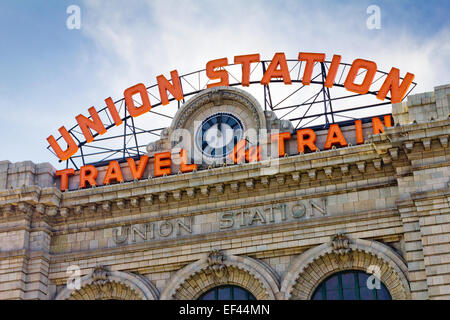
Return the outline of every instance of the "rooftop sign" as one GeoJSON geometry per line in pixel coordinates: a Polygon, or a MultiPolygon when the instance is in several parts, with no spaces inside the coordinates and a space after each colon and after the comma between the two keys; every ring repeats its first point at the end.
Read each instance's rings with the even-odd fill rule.
{"type": "MultiPolygon", "coordinates": [[[[56,139],[52,134],[47,139],[52,152],[62,161],[70,159],[78,151],[81,146],[91,143],[97,136],[105,134],[110,127],[122,125],[126,118],[135,118],[149,112],[152,108],[152,104],[147,87],[143,84],[139,83],[124,90],[124,99],[128,115],[124,118],[119,115],[117,106],[110,97],[105,99],[106,108],[102,109],[107,115],[110,121],[105,124],[101,119],[95,107],[88,108],[89,116],[80,114],[75,117],[79,131],[81,131],[84,142],[63,126],[59,128],[60,138],[56,139]],[[62,138],[66,143],[67,147],[62,146],[58,141],[62,138]],[[140,106],[135,104],[136,96],[141,100],[140,106]]],[[[384,80],[376,92],[372,87],[378,70],[375,62],[362,59],[355,59],[349,67],[343,82],[340,83],[344,70],[337,80],[338,69],[341,65],[341,55],[334,55],[327,66],[328,70],[323,72],[324,78],[322,82],[324,88],[331,88],[337,85],[343,87],[348,91],[361,95],[369,93],[373,94],[380,100],[390,99],[390,103],[398,103],[404,98],[413,82],[414,75],[408,72],[402,80],[400,77],[400,70],[394,67],[388,73],[384,73],[384,80]],[[356,79],[361,73],[365,74],[362,82],[357,83],[356,79]]],[[[234,64],[241,65],[241,74],[240,85],[245,87],[256,82],[250,80],[253,66],[262,62],[264,72],[259,80],[260,85],[267,86],[272,82],[282,82],[288,86],[294,82],[284,53],[276,53],[272,59],[265,64],[260,59],[260,54],[239,55],[234,57],[234,64]]],[[[167,105],[171,100],[184,101],[185,97],[178,72],[175,70],[170,72],[171,78],[170,82],[163,74],[156,78],[159,95],[158,105],[167,105]]],[[[210,82],[205,88],[230,85],[230,74],[225,69],[229,64],[227,57],[209,61],[206,65],[206,74],[210,82]]],[[[313,72],[314,66],[318,63],[324,64],[326,58],[324,53],[311,53],[299,52],[297,61],[304,64],[302,77],[297,79],[304,86],[308,86],[314,82],[313,72]]]]}

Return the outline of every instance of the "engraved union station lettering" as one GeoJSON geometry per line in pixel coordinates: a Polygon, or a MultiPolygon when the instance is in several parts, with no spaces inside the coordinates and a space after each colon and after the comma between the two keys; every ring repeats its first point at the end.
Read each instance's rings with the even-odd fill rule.
{"type": "Polygon", "coordinates": [[[292,221],[310,218],[318,214],[323,215],[327,215],[326,203],[325,199],[321,200],[304,200],[268,205],[223,212],[219,214],[219,229],[222,230],[235,227],[236,228],[274,223],[279,223],[287,221],[292,221]]]}
{"type": "Polygon", "coordinates": [[[166,220],[141,224],[136,224],[115,228],[112,233],[113,237],[113,241],[117,244],[124,244],[148,241],[155,239],[162,239],[175,236],[179,236],[183,234],[191,234],[192,232],[193,217],[189,217],[187,218],[180,218],[172,220],[166,220]]]}
{"type": "Polygon", "coordinates": [[[279,203],[240,209],[215,213],[209,213],[197,216],[137,224],[133,224],[119,227],[112,229],[112,237],[115,244],[129,244],[187,236],[247,227],[259,226],[304,220],[309,218],[328,215],[325,199],[316,199],[314,200],[303,200],[279,203]]]}

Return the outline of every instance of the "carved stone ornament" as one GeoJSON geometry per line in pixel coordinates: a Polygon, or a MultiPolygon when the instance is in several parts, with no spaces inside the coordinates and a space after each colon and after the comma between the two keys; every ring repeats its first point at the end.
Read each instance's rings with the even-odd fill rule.
{"type": "Polygon", "coordinates": [[[94,267],[94,269],[92,275],[93,280],[92,283],[96,285],[100,285],[101,286],[105,284],[109,281],[108,278],[108,271],[105,266],[101,265],[94,267]]]}
{"type": "Polygon", "coordinates": [[[349,253],[350,252],[349,243],[350,245],[350,240],[346,235],[342,233],[338,233],[332,238],[332,242],[333,252],[338,255],[344,255],[349,253]]]}
{"type": "Polygon", "coordinates": [[[332,239],[332,245],[333,251],[337,256],[337,262],[342,266],[351,265],[353,257],[350,253],[350,249],[349,245],[350,243],[350,239],[346,235],[342,233],[337,233],[332,239]]]}
{"type": "Polygon", "coordinates": [[[111,284],[109,280],[109,273],[105,266],[100,265],[100,266],[95,267],[92,276],[93,279],[92,284],[97,286],[99,288],[98,292],[96,296],[97,299],[104,299],[109,297],[111,293],[111,284]]]}
{"type": "Polygon", "coordinates": [[[227,276],[227,268],[224,262],[226,258],[221,250],[212,250],[208,255],[207,259],[208,265],[208,269],[213,275],[216,279],[221,279],[227,276]]]}

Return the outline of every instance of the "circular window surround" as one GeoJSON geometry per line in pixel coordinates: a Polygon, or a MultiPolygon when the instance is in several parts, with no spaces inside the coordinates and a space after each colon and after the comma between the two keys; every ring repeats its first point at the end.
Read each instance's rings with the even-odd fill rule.
{"type": "Polygon", "coordinates": [[[257,144],[257,135],[260,129],[266,129],[266,117],[259,103],[255,98],[245,91],[234,87],[214,87],[201,92],[186,102],[177,112],[170,127],[165,132],[161,139],[171,139],[166,144],[172,147],[176,146],[190,149],[189,146],[194,146],[196,131],[204,120],[216,114],[223,113],[231,114],[239,120],[246,135],[251,144],[257,144]],[[191,142],[185,142],[180,144],[181,134],[184,138],[188,130],[191,137],[191,142]]]}
{"type": "Polygon", "coordinates": [[[281,290],[285,295],[284,299],[289,299],[310,300],[316,288],[330,275],[337,272],[347,270],[359,270],[367,272],[375,266],[378,267],[381,275],[381,280],[387,288],[393,300],[406,300],[411,298],[411,294],[407,276],[408,272],[407,266],[400,256],[387,246],[379,242],[360,239],[351,239],[344,250],[340,249],[336,250],[336,245],[332,241],[310,249],[303,253],[293,260],[281,282],[281,290]]]}

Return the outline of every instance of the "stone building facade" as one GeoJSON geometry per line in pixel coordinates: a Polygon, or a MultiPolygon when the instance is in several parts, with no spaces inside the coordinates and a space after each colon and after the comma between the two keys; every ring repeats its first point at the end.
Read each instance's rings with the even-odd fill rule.
{"type": "MultiPolygon", "coordinates": [[[[293,130],[291,125],[262,110],[257,101],[243,91],[229,88],[208,89],[189,101],[179,110],[172,124],[157,141],[148,146],[150,162],[143,179],[77,190],[77,175],[70,178],[69,191],[61,192],[54,168],[49,163],[35,164],[29,161],[17,163],[0,161],[0,299],[196,299],[212,288],[223,285],[234,285],[245,289],[257,299],[311,299],[318,286],[331,275],[344,270],[356,270],[377,274],[393,299],[450,299],[450,152],[448,141],[450,130],[450,85],[443,85],[432,92],[408,96],[407,102],[392,105],[393,126],[384,128],[384,133],[371,135],[371,123],[364,123],[365,144],[357,144],[353,124],[340,126],[349,143],[347,147],[297,154],[295,134],[286,143],[286,157],[242,164],[200,167],[194,172],[179,174],[177,165],[173,162],[172,175],[151,177],[153,153],[168,150],[176,156],[167,138],[176,128],[192,129],[192,124],[218,112],[234,114],[244,127],[293,130]]],[[[326,139],[326,130],[317,130],[317,145],[326,139]]],[[[125,163],[121,163],[125,177],[130,175],[125,163]]],[[[100,168],[98,180],[103,179],[105,168],[100,168]]]]}

